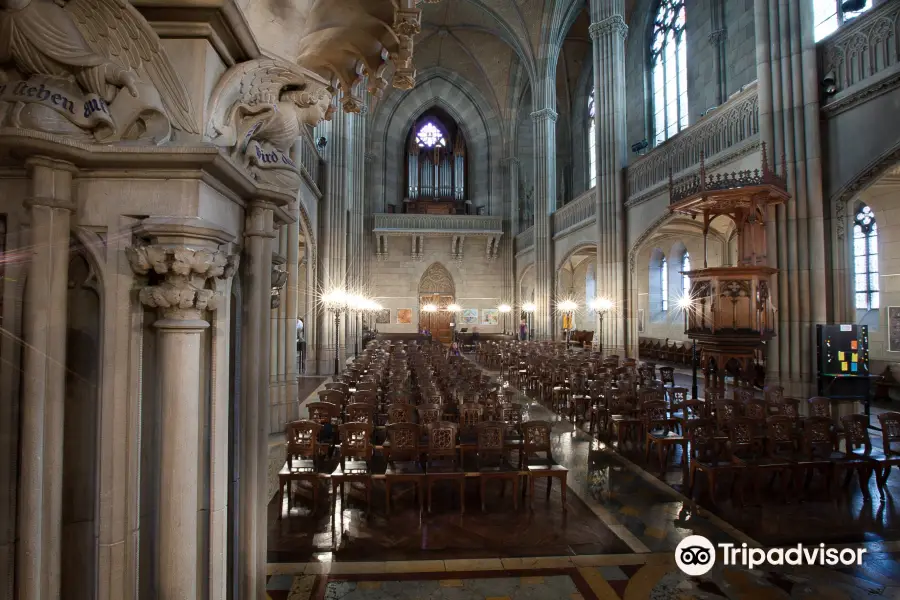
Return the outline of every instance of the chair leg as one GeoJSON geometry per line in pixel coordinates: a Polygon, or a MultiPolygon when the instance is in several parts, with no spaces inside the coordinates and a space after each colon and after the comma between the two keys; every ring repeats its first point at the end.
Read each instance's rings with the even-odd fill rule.
{"type": "Polygon", "coordinates": [[[551,493],[551,492],[553,477],[547,477],[547,485],[546,498],[549,500],[551,493]]]}
{"type": "Polygon", "coordinates": [[[390,481],[386,477],[385,482],[385,489],[386,513],[389,517],[391,511],[390,506],[391,494],[390,481]]]}
{"type": "Polygon", "coordinates": [[[485,499],[485,484],[486,478],[482,476],[479,478],[480,480],[479,484],[480,492],[481,508],[482,512],[486,512],[485,499]]]}
{"type": "Polygon", "coordinates": [[[460,485],[459,489],[460,495],[460,513],[462,516],[465,512],[465,477],[460,479],[460,485]]]}
{"type": "Polygon", "coordinates": [[[517,475],[513,480],[513,497],[514,511],[518,511],[518,494],[520,481],[520,477],[517,475]]]}
{"type": "Polygon", "coordinates": [[[432,492],[433,480],[427,480],[427,492],[428,512],[431,513],[432,511],[432,492]]]}
{"type": "Polygon", "coordinates": [[[564,473],[560,479],[561,488],[562,508],[564,512],[567,512],[567,473],[564,473]]]}

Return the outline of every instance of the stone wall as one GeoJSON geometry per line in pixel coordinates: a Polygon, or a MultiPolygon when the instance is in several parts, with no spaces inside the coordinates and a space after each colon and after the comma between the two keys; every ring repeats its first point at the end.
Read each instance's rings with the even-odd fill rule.
{"type": "MultiPolygon", "coordinates": [[[[480,309],[495,308],[501,303],[509,300],[501,297],[503,269],[501,259],[487,260],[486,255],[486,237],[470,237],[464,241],[462,261],[456,261],[451,257],[451,237],[426,235],[422,260],[413,260],[411,256],[411,241],[409,236],[388,237],[388,253],[386,259],[370,262],[370,283],[371,293],[382,306],[391,310],[391,324],[378,324],[378,330],[385,333],[406,332],[415,332],[419,322],[419,308],[418,287],[423,274],[435,262],[441,263],[451,275],[456,294],[455,300],[462,308],[479,309],[479,322],[482,314],[480,309]],[[397,309],[412,308],[412,324],[397,324],[397,309]]],[[[478,323],[479,330],[486,333],[500,332],[502,327],[485,325],[478,323]]]]}

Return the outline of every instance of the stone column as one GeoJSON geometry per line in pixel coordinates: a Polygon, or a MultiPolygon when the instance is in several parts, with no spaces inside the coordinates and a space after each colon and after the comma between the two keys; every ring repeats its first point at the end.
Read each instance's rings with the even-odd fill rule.
{"type": "Polygon", "coordinates": [[[819,89],[816,51],[813,35],[814,22],[812,4],[805,0],[755,0],[754,6],[759,108],[760,139],[767,144],[770,164],[780,170],[786,162],[786,177],[792,197],[786,204],[770,211],[767,233],[768,264],[776,266],[779,271],[772,293],[778,316],[777,336],[768,346],[767,379],[782,384],[789,396],[813,395],[815,384],[814,324],[827,321],[826,300],[830,294],[821,287],[829,284],[825,271],[825,246],[819,117],[819,89]],[[811,294],[811,289],[819,289],[822,293],[811,294]]]}
{"type": "Polygon", "coordinates": [[[46,158],[32,158],[25,163],[30,173],[30,195],[26,200],[30,222],[30,252],[23,312],[23,374],[22,378],[20,467],[18,509],[17,586],[19,600],[54,600],[60,598],[64,413],[65,363],[70,218],[74,208],[72,197],[74,167],[70,164],[46,158]]]}
{"type": "Polygon", "coordinates": [[[290,405],[288,413],[289,420],[295,420],[300,417],[296,408],[298,400],[297,394],[299,373],[298,368],[296,335],[296,325],[299,315],[299,241],[300,231],[299,212],[295,210],[297,219],[285,227],[287,241],[286,258],[287,283],[282,294],[282,301],[287,319],[284,335],[285,356],[287,383],[287,398],[290,405]]]}
{"type": "MultiPolygon", "coordinates": [[[[597,174],[595,193],[597,208],[597,295],[610,298],[614,306],[604,319],[602,347],[607,354],[629,355],[629,343],[627,326],[629,299],[626,295],[625,240],[626,236],[624,203],[625,199],[624,171],[627,161],[625,122],[625,66],[624,45],[628,30],[624,20],[624,0],[591,0],[592,24],[589,29],[593,44],[593,61],[595,105],[595,139],[597,174]]],[[[636,348],[630,348],[632,355],[636,348]]]]}
{"type": "Polygon", "coordinates": [[[506,273],[506,284],[508,288],[506,297],[516,310],[514,321],[518,332],[518,310],[523,302],[531,299],[519,299],[519,294],[515,255],[516,255],[515,238],[519,231],[518,217],[519,213],[519,163],[518,158],[512,156],[504,159],[504,163],[507,169],[508,195],[508,206],[506,214],[505,225],[507,240],[504,262],[506,273]]]}
{"type": "Polygon", "coordinates": [[[239,515],[240,589],[242,598],[265,598],[266,490],[268,443],[268,374],[269,322],[271,307],[272,244],[275,237],[273,221],[273,205],[263,201],[256,201],[250,207],[246,218],[244,257],[245,269],[242,277],[245,293],[242,347],[241,400],[239,490],[239,515]]]}
{"type": "Polygon", "coordinates": [[[201,548],[198,526],[201,517],[198,490],[200,463],[206,455],[201,438],[201,411],[203,376],[203,332],[210,326],[204,312],[215,310],[217,303],[223,300],[207,287],[208,279],[222,276],[228,263],[227,255],[217,248],[233,240],[233,236],[217,226],[198,218],[155,217],[143,220],[136,233],[149,238],[152,245],[131,247],[126,252],[135,274],[148,276],[148,285],[140,290],[139,299],[146,306],[159,309],[160,317],[154,324],[158,331],[158,374],[162,421],[160,427],[159,576],[159,591],[162,598],[182,599],[197,598],[202,585],[199,578],[206,570],[208,548],[201,548]]]}
{"type": "MultiPolygon", "coordinates": [[[[320,245],[318,271],[319,289],[323,291],[347,287],[346,256],[347,237],[346,230],[346,218],[348,191],[348,148],[351,143],[348,133],[348,122],[352,117],[339,109],[330,122],[326,122],[324,134],[327,140],[324,165],[325,171],[323,196],[320,204],[318,221],[320,245]]],[[[332,375],[335,353],[335,329],[333,315],[319,310],[317,335],[318,351],[318,373],[332,375]]],[[[341,322],[339,363],[343,365],[346,349],[345,339],[346,319],[342,318],[341,322]]]]}
{"type": "Polygon", "coordinates": [[[728,98],[727,85],[727,70],[726,51],[727,31],[725,23],[725,11],[724,0],[710,0],[711,16],[711,31],[708,38],[713,51],[713,70],[716,87],[716,93],[715,98],[717,106],[721,106],[728,98]]]}
{"type": "Polygon", "coordinates": [[[536,281],[534,326],[536,339],[544,340],[553,339],[555,328],[554,318],[555,306],[555,267],[552,234],[552,221],[551,216],[555,209],[556,181],[556,121],[559,115],[549,106],[531,113],[534,124],[535,142],[535,218],[534,233],[535,255],[535,281],[536,281]]]}

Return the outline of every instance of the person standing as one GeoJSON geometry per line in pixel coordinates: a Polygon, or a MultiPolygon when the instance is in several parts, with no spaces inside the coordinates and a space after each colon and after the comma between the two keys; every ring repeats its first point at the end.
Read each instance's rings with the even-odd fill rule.
{"type": "Polygon", "coordinates": [[[521,319],[519,327],[519,337],[520,341],[526,341],[528,336],[528,329],[526,319],[521,319]]]}

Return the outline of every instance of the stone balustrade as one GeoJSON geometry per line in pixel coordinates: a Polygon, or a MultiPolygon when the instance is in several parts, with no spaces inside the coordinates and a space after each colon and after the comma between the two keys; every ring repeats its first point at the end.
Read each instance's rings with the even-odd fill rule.
{"type": "Polygon", "coordinates": [[[552,225],[553,237],[556,238],[595,222],[597,205],[594,190],[591,189],[554,212],[552,225]]]}
{"type": "Polygon", "coordinates": [[[516,253],[524,252],[524,251],[532,249],[534,246],[534,227],[531,226],[517,235],[515,239],[515,249],[516,253]]]}
{"type": "Polygon", "coordinates": [[[377,213],[374,216],[374,232],[378,234],[400,234],[411,233],[445,235],[459,234],[474,235],[501,235],[503,229],[501,216],[451,215],[410,214],[377,213]]]}
{"type": "Polygon", "coordinates": [[[759,122],[759,106],[755,81],[728,100],[725,104],[709,113],[687,129],[651,150],[648,154],[633,162],[627,169],[627,195],[629,204],[635,203],[656,193],[668,183],[670,170],[678,181],[699,165],[701,152],[706,156],[707,165],[711,168],[728,161],[756,148],[758,144],[759,122]]]}
{"type": "Polygon", "coordinates": [[[823,112],[832,114],[842,111],[869,97],[886,91],[900,84],[900,47],[897,42],[900,37],[900,2],[885,2],[843,26],[836,32],[818,44],[820,79],[833,76],[835,89],[834,94],[824,100],[823,112]]]}

